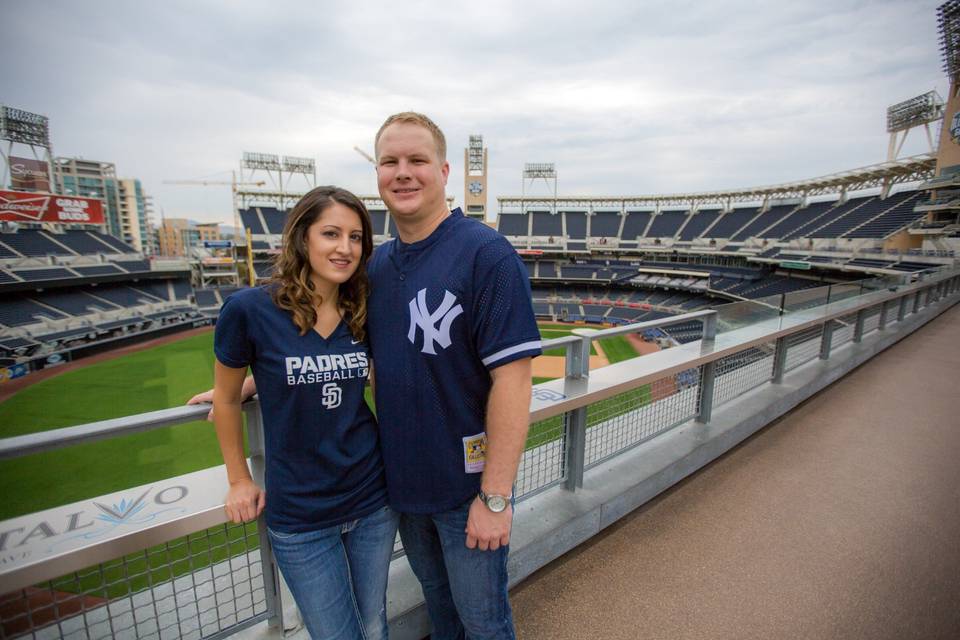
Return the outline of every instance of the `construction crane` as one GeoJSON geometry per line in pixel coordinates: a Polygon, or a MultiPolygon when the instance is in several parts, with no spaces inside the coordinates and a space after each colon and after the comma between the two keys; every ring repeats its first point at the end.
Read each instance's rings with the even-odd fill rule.
{"type": "Polygon", "coordinates": [[[161,184],[180,185],[213,186],[230,186],[234,187],[241,186],[254,186],[261,187],[265,185],[265,181],[246,182],[224,181],[194,180],[164,180],[161,184]]]}
{"type": "Polygon", "coordinates": [[[356,152],[362,156],[372,164],[376,167],[376,160],[371,156],[363,150],[357,146],[352,147],[356,152]]]}

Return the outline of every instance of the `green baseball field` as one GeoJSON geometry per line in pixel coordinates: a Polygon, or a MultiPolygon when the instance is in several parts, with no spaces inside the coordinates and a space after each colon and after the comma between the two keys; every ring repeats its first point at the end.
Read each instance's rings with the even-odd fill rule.
{"type": "MultiPolygon", "coordinates": [[[[211,387],[213,379],[212,331],[69,371],[26,387],[0,404],[0,439],[183,405],[194,393],[211,387]]],[[[222,464],[212,423],[200,421],[0,462],[0,516],[0,520],[222,464]]],[[[627,339],[616,337],[597,341],[610,363],[638,355],[627,339]]],[[[535,446],[557,437],[557,419],[532,425],[528,446],[535,446]]],[[[545,339],[567,335],[574,328],[568,325],[543,324],[540,331],[545,339]]],[[[551,378],[543,376],[534,378],[535,384],[551,378]]]]}

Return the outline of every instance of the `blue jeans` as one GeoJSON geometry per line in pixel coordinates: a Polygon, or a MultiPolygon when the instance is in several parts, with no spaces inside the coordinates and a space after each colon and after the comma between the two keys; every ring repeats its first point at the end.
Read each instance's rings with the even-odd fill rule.
{"type": "Polygon", "coordinates": [[[449,511],[426,515],[403,513],[400,517],[400,534],[408,560],[422,587],[428,611],[433,624],[432,640],[513,640],[515,636],[507,589],[507,565],[508,547],[501,547],[494,552],[467,548],[465,529],[472,498],[465,503],[449,511]]]}
{"type": "Polygon", "coordinates": [[[378,639],[387,637],[386,604],[386,584],[397,526],[397,514],[388,507],[384,507],[365,517],[342,524],[303,533],[285,533],[269,530],[269,536],[277,563],[293,595],[310,636],[315,639],[333,640],[378,639]]]}

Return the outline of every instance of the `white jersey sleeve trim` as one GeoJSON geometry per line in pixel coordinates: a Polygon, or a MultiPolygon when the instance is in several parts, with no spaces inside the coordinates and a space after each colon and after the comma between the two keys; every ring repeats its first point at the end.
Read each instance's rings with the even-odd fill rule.
{"type": "Polygon", "coordinates": [[[488,367],[492,364],[500,360],[520,352],[540,349],[542,343],[539,339],[510,347],[502,350],[491,355],[486,358],[482,359],[482,363],[488,367]]]}

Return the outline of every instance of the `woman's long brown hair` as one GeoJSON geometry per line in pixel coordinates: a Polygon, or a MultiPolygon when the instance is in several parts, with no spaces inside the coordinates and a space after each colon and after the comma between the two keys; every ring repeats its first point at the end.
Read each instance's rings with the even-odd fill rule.
{"type": "Polygon", "coordinates": [[[362,252],[358,267],[349,280],[339,285],[339,304],[349,328],[355,339],[364,340],[369,286],[366,271],[366,264],[372,252],[372,226],[369,214],[361,200],[348,191],[334,186],[320,186],[303,196],[288,215],[284,228],[282,249],[274,261],[274,272],[268,282],[274,304],[290,313],[302,336],[314,327],[317,320],[317,308],[322,301],[310,277],[311,271],[307,246],[307,231],[328,207],[335,203],[345,206],[356,212],[361,222],[362,232],[362,252]]]}

